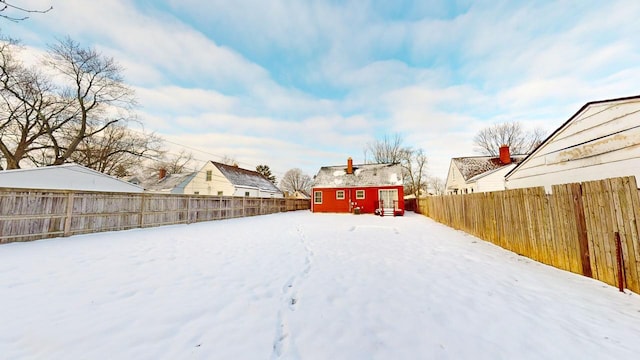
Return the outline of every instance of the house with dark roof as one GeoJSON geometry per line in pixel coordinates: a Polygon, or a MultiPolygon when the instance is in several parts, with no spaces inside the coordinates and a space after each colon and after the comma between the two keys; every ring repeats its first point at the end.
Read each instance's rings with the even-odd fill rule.
{"type": "Polygon", "coordinates": [[[184,188],[184,194],[191,194],[229,196],[264,197],[277,198],[284,197],[282,191],[276,187],[273,183],[264,176],[258,172],[241,168],[236,165],[228,165],[212,161],[208,161],[194,176],[184,188]]]}
{"type": "Polygon", "coordinates": [[[526,155],[511,155],[508,146],[502,146],[498,157],[492,156],[483,156],[463,157],[453,158],[451,161],[445,186],[445,194],[461,194],[481,192],[500,191],[505,189],[505,183],[504,176],[520,162],[526,155]]]}
{"type": "Polygon", "coordinates": [[[312,188],[312,197],[311,208],[312,212],[375,213],[382,215],[404,215],[404,201],[402,167],[398,164],[366,164],[354,165],[350,157],[345,165],[321,167],[315,177],[312,188]]]}
{"type": "Polygon", "coordinates": [[[635,176],[637,180],[640,175],[640,95],[629,97],[589,102],[582,107],[548,137],[521,162],[505,175],[507,189],[543,186],[550,193],[552,185],[597,180],[614,177],[635,176]]]}

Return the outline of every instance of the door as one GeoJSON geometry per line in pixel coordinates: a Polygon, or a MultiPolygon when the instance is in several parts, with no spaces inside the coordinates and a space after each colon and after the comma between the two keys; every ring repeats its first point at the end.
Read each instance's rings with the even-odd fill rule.
{"type": "Polygon", "coordinates": [[[396,189],[380,189],[379,192],[379,200],[382,201],[382,207],[385,209],[392,209],[396,207],[397,206],[398,196],[398,190],[396,189]]]}

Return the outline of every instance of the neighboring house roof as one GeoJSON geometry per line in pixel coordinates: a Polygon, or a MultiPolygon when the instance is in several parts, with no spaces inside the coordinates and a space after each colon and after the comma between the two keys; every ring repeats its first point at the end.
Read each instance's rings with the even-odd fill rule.
{"type": "MultiPolygon", "coordinates": [[[[494,171],[508,165],[501,162],[499,157],[491,156],[476,156],[472,157],[460,157],[451,159],[454,165],[455,165],[463,176],[466,183],[478,175],[494,171]]],[[[512,163],[519,163],[527,156],[525,155],[511,155],[512,163]]]]}
{"type": "Polygon", "coordinates": [[[511,163],[485,172],[478,174],[467,180],[467,183],[470,183],[475,182],[493,174],[499,171],[504,170],[509,167],[512,168],[516,166],[516,163],[511,163]]]}
{"type": "MultiPolygon", "coordinates": [[[[168,174],[164,177],[161,180],[158,175],[154,173],[154,174],[140,181],[140,185],[146,190],[152,192],[182,193],[186,185],[196,176],[197,172],[186,172],[188,173],[172,174],[168,174]]],[[[128,181],[139,180],[139,177],[135,177],[128,181]]]]}
{"type": "Polygon", "coordinates": [[[631,100],[635,100],[640,99],[640,95],[635,95],[633,96],[625,97],[602,100],[594,101],[589,102],[584,105],[565,122],[553,132],[532,151],[521,161],[512,169],[504,177],[508,177],[514,172],[540,149],[547,145],[554,137],[558,133],[564,129],[572,123],[577,117],[591,106],[599,104],[617,102],[631,100]]]}
{"type": "Polygon", "coordinates": [[[276,187],[273,183],[264,176],[258,172],[240,168],[236,166],[228,165],[212,161],[211,163],[218,168],[218,169],[232,185],[239,187],[256,188],[268,192],[281,193],[280,189],[276,187]]]}
{"type": "Polygon", "coordinates": [[[77,164],[71,163],[60,165],[25,169],[5,170],[0,172],[0,187],[15,188],[62,190],[95,191],[104,192],[143,192],[142,187],[77,164]]]}
{"type": "Polygon", "coordinates": [[[353,174],[347,174],[347,167],[343,165],[339,166],[327,166],[321,168],[315,178],[313,188],[351,187],[382,186],[403,186],[402,171],[400,164],[362,164],[360,165],[353,165],[353,174]]]}
{"type": "Polygon", "coordinates": [[[302,199],[310,199],[310,195],[305,192],[306,191],[301,190],[297,190],[297,191],[292,192],[294,193],[285,192],[285,197],[289,198],[302,199]]]}

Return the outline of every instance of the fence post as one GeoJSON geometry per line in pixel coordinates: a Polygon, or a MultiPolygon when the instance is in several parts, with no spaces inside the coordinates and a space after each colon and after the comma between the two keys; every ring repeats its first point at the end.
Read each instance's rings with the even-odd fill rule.
{"type": "Polygon", "coordinates": [[[139,219],[138,224],[139,228],[142,228],[144,224],[144,220],[145,200],[145,194],[140,194],[140,208],[139,219]]]}
{"type": "Polygon", "coordinates": [[[625,282],[625,278],[623,261],[622,246],[619,232],[616,231],[614,234],[615,238],[616,255],[617,269],[618,287],[620,292],[624,292],[625,282]]]}
{"type": "Polygon", "coordinates": [[[69,192],[67,199],[66,217],[65,218],[63,234],[65,237],[71,235],[71,230],[72,218],[73,210],[74,194],[73,192],[69,192]]]}
{"type": "Polygon", "coordinates": [[[589,246],[587,230],[584,210],[584,206],[582,198],[582,186],[578,183],[570,184],[571,188],[571,193],[573,201],[576,219],[576,223],[578,235],[578,242],[582,266],[583,275],[590,277],[593,277],[590,261],[589,250],[589,246]]]}
{"type": "Polygon", "coordinates": [[[189,224],[191,223],[190,215],[191,205],[191,196],[188,196],[187,199],[187,219],[186,223],[189,224]]]}

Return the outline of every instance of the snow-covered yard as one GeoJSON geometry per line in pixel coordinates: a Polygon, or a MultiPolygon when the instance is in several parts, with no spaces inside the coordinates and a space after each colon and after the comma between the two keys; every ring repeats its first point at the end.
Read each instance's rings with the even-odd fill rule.
{"type": "Polygon", "coordinates": [[[545,266],[414,214],[396,218],[382,218],[370,215],[318,214],[302,211],[257,217],[10,244],[0,246],[0,359],[491,359],[635,359],[640,353],[640,296],[618,290],[597,281],[545,266]]]}

